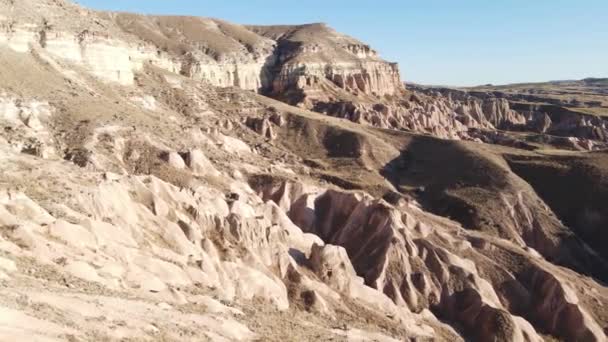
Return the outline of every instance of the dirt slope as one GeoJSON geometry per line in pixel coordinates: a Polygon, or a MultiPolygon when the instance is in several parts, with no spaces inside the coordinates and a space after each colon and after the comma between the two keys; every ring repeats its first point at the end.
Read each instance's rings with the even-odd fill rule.
{"type": "MultiPolygon", "coordinates": [[[[405,91],[393,82],[398,75],[367,46],[321,25],[261,28],[240,26],[213,19],[107,14],[85,10],[66,2],[2,1],[3,10],[19,20],[0,34],[0,299],[0,340],[302,341],[464,341],[605,341],[608,321],[605,253],[602,249],[604,154],[546,150],[541,143],[533,150],[467,141],[446,140],[420,132],[385,129],[307,110],[252,92],[269,85],[275,90],[376,101],[382,92],[405,91]],[[298,45],[282,63],[268,66],[280,43],[298,45]],[[292,67],[310,57],[304,73],[292,67]],[[332,63],[343,53],[348,66],[332,63]],[[371,78],[370,70],[388,72],[371,78]],[[74,23],[65,19],[80,14],[74,23]],[[325,45],[315,51],[315,41],[325,45]]],[[[407,102],[385,95],[390,103],[412,103],[409,123],[427,122],[426,116],[457,130],[457,121],[436,116],[454,103],[408,92],[407,102]]],[[[491,99],[493,119],[520,117],[491,99]]],[[[471,102],[462,115],[476,115],[477,102],[471,102]]],[[[393,115],[389,108],[373,110],[393,115]]]]}

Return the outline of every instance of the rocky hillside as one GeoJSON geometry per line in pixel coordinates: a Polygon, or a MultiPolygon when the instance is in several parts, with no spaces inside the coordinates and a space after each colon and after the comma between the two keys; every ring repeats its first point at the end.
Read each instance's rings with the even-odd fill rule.
{"type": "Polygon", "coordinates": [[[600,203],[608,195],[606,152],[581,152],[603,146],[599,136],[584,136],[585,129],[600,132],[603,126],[590,119],[570,127],[556,115],[537,109],[521,110],[512,98],[470,90],[404,88],[396,65],[383,61],[369,46],[320,24],[262,27],[241,26],[215,19],[94,12],[63,0],[0,0],[0,340],[87,341],[111,340],[210,341],[605,341],[608,324],[608,269],[602,228],[608,215],[600,203]]]}
{"type": "MultiPolygon", "coordinates": [[[[411,88],[437,99],[450,99],[458,101],[466,101],[485,104],[499,102],[504,112],[517,113],[513,116],[494,122],[496,128],[507,131],[532,132],[551,136],[549,143],[564,147],[568,144],[571,149],[593,150],[605,147],[608,137],[606,114],[608,114],[608,106],[603,103],[605,97],[604,92],[608,91],[608,87],[599,80],[582,80],[584,81],[560,82],[495,87],[485,86],[461,90],[449,88],[427,87],[412,85],[411,88]]],[[[485,109],[486,114],[493,111],[485,109]]]]}
{"type": "Polygon", "coordinates": [[[352,38],[339,34],[322,24],[278,27],[246,27],[214,19],[187,17],[155,17],[121,13],[99,13],[84,9],[62,0],[27,1],[7,1],[2,1],[2,41],[15,51],[28,51],[30,43],[36,43],[51,55],[67,59],[88,69],[97,76],[126,85],[133,85],[135,73],[148,63],[179,74],[217,86],[235,86],[246,89],[280,93],[290,87],[317,82],[315,78],[328,79],[346,89],[381,95],[393,93],[402,87],[396,66],[380,59],[370,47],[352,38]],[[68,22],[64,18],[75,18],[68,22]]]}
{"type": "Polygon", "coordinates": [[[605,113],[608,106],[608,102],[606,96],[608,93],[608,79],[604,78],[587,78],[582,80],[560,81],[556,81],[541,83],[534,83],[512,84],[499,86],[487,85],[470,88],[467,90],[482,92],[493,92],[498,96],[509,97],[514,100],[518,100],[524,102],[530,102],[550,104],[572,108],[580,111],[600,114],[605,113]]]}

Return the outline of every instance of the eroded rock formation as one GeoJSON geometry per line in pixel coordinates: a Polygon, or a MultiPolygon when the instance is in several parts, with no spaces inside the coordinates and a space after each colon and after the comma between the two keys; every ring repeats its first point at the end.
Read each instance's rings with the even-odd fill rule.
{"type": "Polygon", "coordinates": [[[526,319],[537,323],[546,331],[567,339],[602,340],[603,333],[600,327],[582,307],[576,304],[579,300],[569,288],[567,276],[561,277],[550,272],[553,266],[539,257],[530,256],[513,246],[503,245],[467,232],[457,225],[450,225],[439,228],[437,222],[430,223],[432,219],[415,205],[404,205],[398,208],[363,194],[308,188],[299,184],[284,183],[262,189],[262,195],[282,206],[294,223],[307,232],[317,235],[327,243],[342,246],[352,262],[354,270],[340,270],[339,261],[346,259],[340,250],[322,251],[314,247],[312,265],[319,265],[317,253],[332,254],[333,265],[315,266],[339,288],[344,289],[345,285],[335,278],[338,274],[355,272],[364,279],[366,284],[383,292],[397,304],[416,312],[430,309],[444,319],[458,322],[478,340],[541,341],[536,331],[526,319]],[[508,262],[503,263],[498,255],[514,253],[521,259],[522,269],[513,273],[508,262]],[[569,324],[554,324],[565,321],[569,324]]]}
{"type": "Polygon", "coordinates": [[[155,16],[94,12],[62,0],[0,0],[0,296],[0,340],[122,340],[126,339],[243,341],[260,340],[312,340],[395,341],[418,340],[540,341],[548,337],[566,340],[603,341],[608,323],[605,256],[601,243],[605,169],[601,152],[586,154],[587,161],[576,164],[566,157],[541,170],[551,152],[535,153],[540,142],[575,150],[601,147],[603,119],[571,113],[554,114],[540,107],[517,108],[510,98],[468,91],[404,89],[397,66],[382,60],[369,46],[320,24],[265,27],[239,26],[215,19],[155,16]],[[542,181],[561,182],[565,174],[578,176],[577,215],[569,215],[567,203],[542,181]],[[510,134],[514,130],[532,130],[537,134],[523,140],[510,134]],[[436,137],[488,142],[492,144],[443,140],[436,137]],[[576,165],[570,171],[559,164],[576,165]]]}

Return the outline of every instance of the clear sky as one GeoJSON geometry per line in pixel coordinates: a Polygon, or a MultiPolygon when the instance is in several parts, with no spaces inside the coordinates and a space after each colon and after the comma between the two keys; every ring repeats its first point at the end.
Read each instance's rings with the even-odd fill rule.
{"type": "Polygon", "coordinates": [[[297,0],[77,0],[80,4],[97,9],[116,10],[156,14],[176,14],[215,17],[242,24],[291,24],[317,22],[325,22],[339,31],[360,39],[379,51],[384,58],[400,64],[403,79],[409,82],[440,85],[474,85],[490,83],[499,84],[519,82],[576,79],[588,77],[608,77],[608,0],[297,0]]]}

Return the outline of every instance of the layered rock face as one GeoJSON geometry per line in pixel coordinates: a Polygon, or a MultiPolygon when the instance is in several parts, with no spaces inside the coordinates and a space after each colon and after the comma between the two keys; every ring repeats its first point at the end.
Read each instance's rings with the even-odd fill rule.
{"type": "Polygon", "coordinates": [[[242,89],[280,93],[292,88],[297,89],[305,85],[312,85],[326,79],[345,90],[378,95],[392,94],[402,87],[397,66],[381,60],[369,46],[334,31],[322,24],[278,27],[245,27],[214,19],[187,17],[160,17],[118,13],[99,13],[84,9],[63,1],[60,6],[51,1],[25,1],[16,3],[4,3],[2,9],[7,15],[0,20],[0,43],[20,52],[41,48],[51,55],[83,66],[100,78],[126,85],[132,84],[134,76],[146,63],[221,87],[234,86],[242,89]],[[78,19],[70,23],[65,23],[66,16],[78,19]]]}
{"type": "Polygon", "coordinates": [[[264,69],[273,52],[273,42],[255,35],[242,27],[215,20],[198,18],[148,17],[125,14],[104,14],[91,11],[66,3],[59,7],[50,2],[21,2],[4,6],[3,13],[8,13],[1,25],[0,42],[17,51],[24,52],[38,48],[55,57],[83,66],[100,78],[126,85],[133,84],[135,72],[139,71],[146,63],[219,86],[235,86],[256,91],[268,82],[268,76],[264,74],[264,69]],[[66,24],[65,17],[72,17],[78,19],[66,24]]]}
{"type": "Polygon", "coordinates": [[[27,1],[1,3],[3,15],[0,19],[0,44],[20,52],[35,51],[44,59],[55,58],[79,65],[101,79],[125,85],[133,85],[136,74],[146,65],[151,65],[220,87],[232,86],[261,92],[288,103],[329,115],[379,127],[428,133],[444,138],[474,140],[500,144],[513,144],[486,133],[498,129],[547,133],[573,139],[569,144],[574,149],[598,149],[608,140],[606,120],[598,116],[581,114],[555,105],[529,105],[513,102],[532,98],[509,94],[412,86],[410,91],[405,91],[397,65],[383,61],[371,47],[355,39],[339,33],[323,24],[313,24],[294,26],[242,26],[215,19],[187,17],[149,16],[120,13],[100,13],[81,8],[68,2],[27,1]],[[68,23],[66,17],[77,18],[68,23]]]}
{"type": "Polygon", "coordinates": [[[175,60],[179,66],[179,73],[188,77],[222,87],[233,86],[256,91],[269,85],[272,76],[267,69],[275,63],[275,42],[252,33],[244,27],[213,19],[177,17],[154,17],[125,14],[110,15],[120,28],[156,48],[161,55],[165,54],[175,60]]]}
{"type": "MultiPolygon", "coordinates": [[[[605,341],[608,322],[607,264],[600,234],[606,215],[602,207],[608,170],[601,153],[584,153],[586,160],[570,170],[559,163],[572,164],[567,157],[543,169],[551,150],[538,153],[510,141],[509,130],[533,127],[537,133],[553,132],[566,122],[535,107],[528,112],[512,108],[509,99],[450,90],[404,90],[396,66],[381,60],[370,47],[320,24],[248,28],[213,19],[152,16],[93,12],[61,0],[0,0],[0,225],[0,340],[43,340],[384,341],[539,341],[553,338],[568,341],[605,341]],[[570,214],[571,202],[556,189],[566,176],[575,193],[577,215],[570,214]],[[502,141],[502,146],[436,138],[502,141]],[[284,100],[279,102],[250,89],[284,100]]],[[[597,125],[587,120],[576,127],[597,125]]]]}
{"type": "Polygon", "coordinates": [[[301,91],[307,88],[316,88],[324,81],[328,81],[338,88],[353,93],[358,93],[379,96],[394,94],[402,88],[398,67],[393,63],[387,63],[379,58],[377,52],[367,45],[355,39],[338,33],[324,24],[311,24],[299,26],[275,26],[271,27],[255,26],[248,27],[253,31],[276,41],[278,46],[276,55],[278,63],[275,67],[274,81],[266,91],[277,96],[292,91],[301,91]]]}

